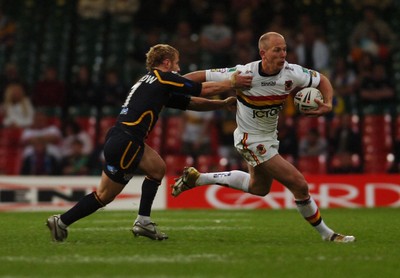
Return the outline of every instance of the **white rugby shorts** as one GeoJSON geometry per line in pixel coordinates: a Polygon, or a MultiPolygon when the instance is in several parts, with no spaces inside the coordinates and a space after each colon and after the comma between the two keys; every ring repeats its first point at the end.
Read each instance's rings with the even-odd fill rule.
{"type": "Polygon", "coordinates": [[[245,133],[241,132],[236,129],[234,132],[234,143],[237,150],[241,155],[250,165],[254,167],[270,159],[278,154],[279,142],[277,139],[263,135],[257,135],[245,133]]]}

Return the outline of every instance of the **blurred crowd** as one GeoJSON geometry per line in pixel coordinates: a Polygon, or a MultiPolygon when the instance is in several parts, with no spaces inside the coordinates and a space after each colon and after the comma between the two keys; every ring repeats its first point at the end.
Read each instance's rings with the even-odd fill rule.
{"type": "MultiPolygon", "coordinates": [[[[92,0],[75,1],[75,15],[80,21],[91,20],[106,22],[113,20],[130,26],[126,34],[132,42],[124,48],[126,55],[124,68],[130,68],[128,79],[119,64],[105,63],[99,69],[93,64],[73,64],[67,73],[60,74],[59,66],[49,63],[44,65],[39,77],[33,81],[22,74],[20,65],[14,61],[20,22],[6,13],[6,1],[0,9],[0,32],[1,64],[0,88],[1,152],[0,172],[7,174],[38,175],[96,175],[100,173],[102,162],[102,139],[116,117],[130,87],[145,71],[145,54],[152,45],[159,43],[169,43],[180,51],[181,74],[199,69],[230,67],[258,59],[257,38],[266,31],[276,31],[285,36],[288,46],[288,62],[301,64],[305,67],[317,70],[329,77],[335,89],[334,109],[331,114],[319,119],[309,119],[299,115],[289,98],[281,114],[279,125],[280,153],[305,172],[325,173],[400,172],[400,115],[398,111],[400,91],[396,92],[394,58],[398,44],[398,37],[392,21],[384,16],[397,7],[395,1],[350,1],[352,19],[337,17],[329,23],[311,11],[314,1],[227,0],[223,1],[192,0],[188,1],[172,0],[149,1],[129,0],[120,1],[92,0]],[[342,26],[348,27],[345,39],[339,40],[342,26]],[[13,165],[10,157],[17,161],[13,165]]],[[[167,110],[148,141],[171,165],[171,174],[176,174],[173,167],[191,161],[206,171],[245,167],[233,148],[232,133],[235,128],[235,114],[227,111],[203,112],[180,112],[167,110]]],[[[342,14],[335,1],[323,1],[327,12],[342,14]]],[[[66,1],[54,1],[61,5],[66,1]]]]}

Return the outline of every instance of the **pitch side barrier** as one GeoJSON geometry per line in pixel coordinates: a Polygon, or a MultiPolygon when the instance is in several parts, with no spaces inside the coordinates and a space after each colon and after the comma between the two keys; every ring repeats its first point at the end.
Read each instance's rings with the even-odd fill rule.
{"type": "MultiPolygon", "coordinates": [[[[53,211],[58,210],[63,211],[87,194],[95,190],[101,178],[95,177],[34,177],[0,176],[0,211],[53,211]]],[[[347,208],[400,207],[400,175],[376,174],[378,175],[312,175],[306,176],[313,197],[321,208],[336,208],[340,207],[347,208]]],[[[203,186],[182,193],[179,197],[175,198],[170,195],[170,186],[174,181],[174,176],[165,177],[154,201],[153,209],[174,209],[195,208],[218,209],[290,209],[295,207],[291,193],[276,181],[272,186],[271,191],[266,197],[259,197],[228,188],[215,185],[203,186]]],[[[141,190],[141,185],[144,177],[138,176],[133,178],[118,197],[104,209],[113,210],[137,210],[139,205],[141,190]]]]}

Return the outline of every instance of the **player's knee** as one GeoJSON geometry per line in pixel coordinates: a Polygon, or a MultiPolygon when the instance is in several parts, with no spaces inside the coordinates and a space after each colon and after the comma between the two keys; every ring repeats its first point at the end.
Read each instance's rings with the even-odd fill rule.
{"type": "Polygon", "coordinates": [[[270,191],[270,188],[264,187],[251,187],[250,185],[249,192],[250,193],[254,195],[263,197],[267,195],[270,191]]]}
{"type": "Polygon", "coordinates": [[[149,172],[148,175],[151,179],[158,180],[162,180],[164,177],[166,173],[166,165],[164,161],[160,161],[159,164],[158,162],[155,168],[154,166],[150,174],[149,172]]]}
{"type": "Polygon", "coordinates": [[[304,178],[305,177],[300,177],[302,178],[298,178],[291,188],[291,190],[293,194],[296,199],[303,199],[308,197],[309,195],[309,189],[308,184],[304,178]]]}
{"type": "Polygon", "coordinates": [[[110,203],[115,199],[118,194],[116,194],[111,191],[104,191],[98,190],[96,193],[97,196],[99,200],[102,204],[106,205],[110,203]]]}

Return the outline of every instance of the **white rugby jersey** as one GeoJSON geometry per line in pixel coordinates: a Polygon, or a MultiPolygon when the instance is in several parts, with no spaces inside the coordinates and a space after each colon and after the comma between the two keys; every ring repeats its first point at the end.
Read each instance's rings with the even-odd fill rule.
{"type": "Polygon", "coordinates": [[[229,79],[235,71],[240,71],[241,74],[253,76],[251,89],[245,90],[237,90],[238,105],[236,119],[239,131],[243,133],[272,136],[275,140],[277,136],[277,131],[278,115],[283,106],[284,102],[292,91],[297,87],[317,87],[320,82],[320,76],[319,72],[304,68],[299,65],[286,62],[283,68],[278,74],[270,76],[261,72],[261,60],[242,65],[238,65],[233,68],[226,68],[206,70],[206,81],[220,81],[229,79]]]}

